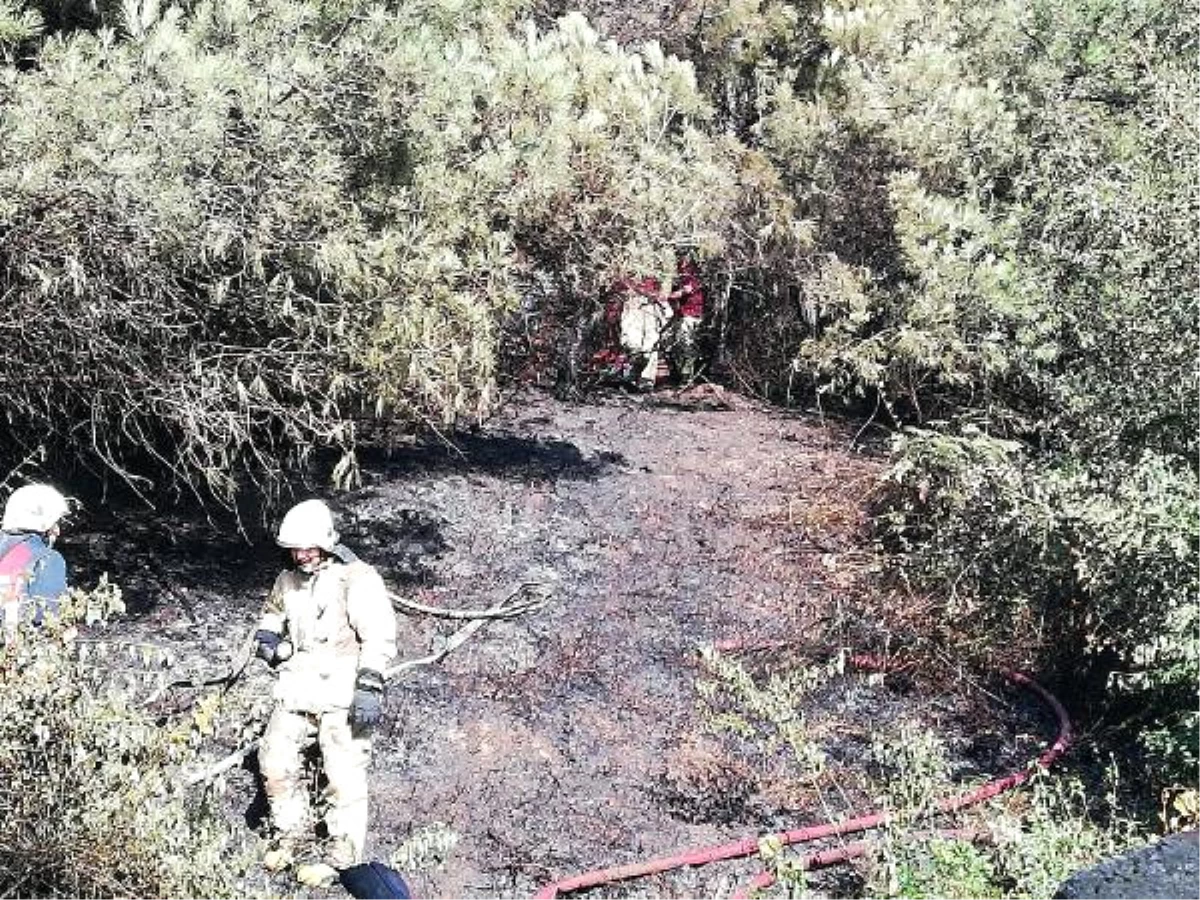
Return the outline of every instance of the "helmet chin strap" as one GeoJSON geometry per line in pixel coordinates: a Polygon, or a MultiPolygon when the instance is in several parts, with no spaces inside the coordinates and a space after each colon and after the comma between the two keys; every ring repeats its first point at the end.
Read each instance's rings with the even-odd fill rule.
{"type": "Polygon", "coordinates": [[[297,568],[302,572],[309,575],[315,574],[321,569],[326,566],[329,560],[329,556],[323,555],[312,561],[297,564],[297,568]]]}

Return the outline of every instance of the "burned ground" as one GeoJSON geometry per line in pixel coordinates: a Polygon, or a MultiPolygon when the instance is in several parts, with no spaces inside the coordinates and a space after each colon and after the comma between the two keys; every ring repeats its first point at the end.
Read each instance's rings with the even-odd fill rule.
{"type": "MultiPolygon", "coordinates": [[[[1033,706],[988,682],[910,674],[883,678],[849,674],[818,678],[797,708],[811,748],[825,755],[824,766],[806,768],[796,747],[779,738],[778,724],[732,708],[738,699],[726,689],[702,692],[714,679],[698,648],[730,640],[756,683],[834,659],[841,648],[896,651],[881,623],[864,619],[860,600],[872,560],[863,511],[882,462],[851,447],[854,430],[812,416],[783,413],[719,391],[610,397],[575,405],[532,394],[475,433],[364,456],[363,487],[330,498],[342,517],[345,541],[380,569],[394,591],[429,605],[481,607],[529,583],[550,597],[543,610],[489,626],[438,665],[414,670],[392,685],[372,772],[371,856],[386,861],[410,838],[440,823],[459,840],[438,867],[409,873],[419,896],[531,896],[540,885],[593,867],[616,865],[870,810],[887,775],[870,754],[872,739],[910,720],[944,735],[956,781],[975,783],[1035,756],[1051,726],[1033,706]],[[737,714],[753,731],[720,730],[722,713],[737,714]]],[[[248,539],[193,517],[108,515],[97,509],[65,544],[81,583],[107,571],[125,589],[131,615],[94,633],[169,645],[198,669],[226,667],[249,632],[281,558],[264,533],[248,539]]],[[[595,890],[605,896],[713,896],[730,890],[760,868],[747,859],[595,890]]],[[[263,713],[271,676],[256,662],[228,697],[228,721],[215,738],[214,757],[242,743],[263,713]]],[[[430,617],[401,616],[401,659],[422,656],[457,624],[430,617]]],[[[230,811],[254,823],[262,814],[251,760],[228,776],[230,811]]],[[[831,893],[855,890],[855,875],[842,871],[823,882],[831,893]]],[[[290,890],[254,872],[248,893],[290,890]]]]}

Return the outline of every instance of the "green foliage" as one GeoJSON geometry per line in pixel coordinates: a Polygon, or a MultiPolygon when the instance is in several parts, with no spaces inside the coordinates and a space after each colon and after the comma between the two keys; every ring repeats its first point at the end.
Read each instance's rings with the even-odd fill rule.
{"type": "Polygon", "coordinates": [[[1195,686],[1200,675],[1195,598],[1200,587],[1197,554],[1200,549],[1200,492],[1191,468],[1149,451],[1137,463],[1114,462],[1092,469],[1065,455],[1052,467],[1014,443],[974,432],[955,437],[914,429],[897,439],[895,464],[888,474],[880,522],[907,576],[921,586],[934,585],[943,599],[942,634],[964,642],[988,634],[987,646],[1035,656],[1054,651],[1078,668],[1081,659],[1107,659],[1114,698],[1128,697],[1143,713],[1134,724],[1151,753],[1153,778],[1160,785],[1185,777],[1196,766],[1195,686]]]}
{"type": "Polygon", "coordinates": [[[778,835],[772,834],[759,839],[758,853],[760,859],[784,890],[784,896],[788,898],[805,898],[811,896],[808,884],[808,873],[803,864],[802,858],[793,852],[789,852],[778,835]]]}
{"type": "Polygon", "coordinates": [[[74,622],[89,614],[101,614],[119,605],[119,592],[104,584],[96,592],[73,591],[60,618],[40,630],[27,630],[17,644],[0,649],[0,801],[6,823],[0,838],[0,882],[7,894],[52,897],[150,896],[241,897],[236,873],[246,863],[236,834],[226,822],[217,795],[184,788],[178,776],[182,768],[196,761],[192,732],[187,723],[163,728],[118,697],[91,695],[78,672],[69,649],[74,622]]]}
{"type": "Polygon", "coordinates": [[[520,6],[427,0],[390,10],[358,3],[324,5],[208,0],[184,8],[137,4],[124,11],[119,31],[76,32],[44,41],[34,70],[0,69],[5,102],[0,131],[0,282],[16,332],[0,369],[10,399],[8,428],[16,446],[45,444],[89,455],[134,483],[162,473],[227,498],[245,475],[271,481],[282,463],[300,462],[314,446],[353,450],[359,421],[376,416],[442,424],[485,415],[497,401],[498,347],[523,285],[535,275],[549,277],[569,319],[589,316],[611,281],[632,271],[668,274],[683,245],[716,255],[753,227],[757,241],[794,241],[789,209],[736,142],[703,133],[709,110],[690,67],[651,44],[635,55],[605,41],[576,13],[544,33],[515,19],[520,6]]]}
{"type": "Polygon", "coordinates": [[[992,596],[1007,598],[1006,609],[995,609],[998,622],[1011,621],[1010,629],[1021,629],[1039,617],[1028,612],[1033,590],[1056,600],[1064,593],[1057,577],[1047,582],[1047,574],[1061,574],[1069,551],[1055,531],[1056,512],[1044,498],[1026,490],[1022,445],[973,431],[959,437],[911,428],[896,440],[894,466],[888,471],[881,520],[887,538],[918,576],[940,586],[945,606],[945,625],[957,628],[962,617],[988,613],[992,596]]]}
{"type": "Polygon", "coordinates": [[[907,839],[902,837],[888,839],[880,861],[873,866],[868,887],[869,895],[876,897],[920,898],[935,897],[994,898],[1005,896],[997,884],[995,868],[987,852],[965,841],[934,839],[907,839]]]}
{"type": "Polygon", "coordinates": [[[798,668],[771,675],[761,686],[742,664],[709,648],[702,648],[701,660],[709,676],[696,682],[702,718],[713,733],[734,735],[759,748],[769,756],[781,748],[788,751],[792,760],[804,775],[817,774],[825,763],[825,754],[808,733],[804,716],[800,706],[806,696],[842,671],[843,661],[840,656],[827,665],[798,668]]]}
{"type": "Polygon", "coordinates": [[[239,467],[268,474],[291,446],[347,443],[347,424],[333,412],[348,394],[337,338],[346,316],[320,297],[345,271],[326,259],[330,245],[354,232],[357,217],[338,202],[341,166],[331,141],[312,129],[295,129],[271,79],[282,71],[247,45],[242,54],[216,52],[188,37],[178,10],[171,7],[158,22],[122,43],[110,32],[51,39],[42,47],[37,71],[0,73],[9,96],[0,133],[0,221],[7,223],[0,242],[1,278],[21,343],[0,362],[9,400],[9,427],[16,440],[86,451],[133,481],[157,464],[183,483],[199,483],[227,496],[234,488],[239,467]]]}
{"type": "MultiPolygon", "coordinates": [[[[822,132],[838,134],[839,156],[872,142],[888,149],[876,152],[871,175],[884,186],[876,201],[887,206],[887,226],[871,237],[891,245],[883,255],[857,254],[876,263],[862,271],[863,291],[817,308],[818,329],[800,348],[797,361],[816,376],[823,392],[835,396],[879,396],[893,414],[923,417],[937,400],[968,393],[985,414],[998,414],[989,395],[1035,370],[1045,324],[1029,294],[1015,250],[1016,225],[1009,210],[995,202],[995,181],[1009,175],[1019,160],[1016,120],[996,79],[979,80],[960,48],[953,4],[879,3],[831,5],[825,15],[826,33],[834,48],[827,62],[828,104],[837,101],[835,112],[819,115],[822,132]]],[[[789,154],[795,140],[788,120],[769,121],[769,138],[789,154]]]]}
{"type": "Polygon", "coordinates": [[[879,781],[884,794],[882,807],[891,811],[901,820],[915,819],[931,811],[947,790],[949,770],[944,743],[927,728],[912,722],[902,722],[893,734],[878,734],[873,737],[871,751],[874,764],[880,774],[879,781]]]}
{"type": "Polygon", "coordinates": [[[691,32],[688,51],[701,72],[706,91],[718,106],[720,125],[748,136],[758,129],[761,119],[779,103],[778,94],[807,79],[820,55],[819,3],[785,0],[728,0],[728,2],[703,4],[691,32]]]}
{"type": "Polygon", "coordinates": [[[992,854],[998,882],[1005,886],[1006,897],[1031,898],[1051,896],[1067,877],[1084,868],[1133,848],[1138,842],[1133,835],[1135,824],[1120,814],[1111,796],[1100,803],[1090,799],[1084,787],[1074,778],[1038,777],[1032,783],[1029,809],[1018,816],[1000,814],[991,826],[997,844],[992,854]]]}
{"type": "Polygon", "coordinates": [[[891,228],[871,237],[892,242],[888,254],[857,254],[873,263],[863,273],[868,291],[820,306],[815,335],[800,348],[798,360],[831,396],[878,395],[897,418],[957,415],[1010,434],[1034,434],[1084,452],[1120,452],[1135,459],[1143,448],[1194,454],[1195,410],[1196,264],[1197,74],[1178,62],[1195,43],[1186,10],[1161,4],[935,4],[882,0],[828,5],[824,21],[831,49],[820,95],[765,123],[766,139],[787,164],[799,156],[798,178],[816,170],[809,131],[835,138],[831,160],[857,140],[885,148],[874,159],[874,177],[883,183],[891,228]]]}
{"type": "Polygon", "coordinates": [[[706,272],[714,348],[719,367],[741,385],[766,397],[788,402],[810,390],[794,363],[796,345],[809,333],[818,298],[833,302],[856,287],[856,273],[836,257],[816,252],[813,194],[825,187],[795,174],[807,161],[828,159],[822,148],[831,138],[817,105],[801,101],[813,85],[823,52],[819,3],[788,0],[732,0],[684,4],[679,37],[674,43],[695,65],[699,84],[714,108],[710,129],[734,135],[748,146],[738,170],[740,202],[730,210],[725,242],[706,272]],[[786,150],[772,137],[767,121],[786,123],[790,130],[786,150]]]}
{"type": "Polygon", "coordinates": [[[873,738],[871,749],[878,790],[883,796],[880,808],[893,814],[871,868],[868,889],[872,896],[903,897],[999,897],[993,882],[993,872],[990,858],[967,842],[929,837],[917,831],[918,825],[952,789],[945,744],[936,734],[914,722],[902,721],[899,726],[873,738]]]}
{"type": "Polygon", "coordinates": [[[1071,874],[1135,846],[1135,823],[1122,815],[1113,792],[1115,773],[1109,771],[1110,793],[1101,800],[1092,799],[1077,779],[1038,773],[1019,796],[992,800],[986,812],[987,827],[974,843],[922,828],[903,811],[920,812],[951,787],[944,777],[944,759],[935,739],[910,728],[903,728],[895,737],[877,743],[873,751],[890,764],[879,787],[897,800],[899,817],[888,826],[868,868],[867,895],[885,897],[980,897],[1031,898],[1051,896],[1071,874]],[[897,791],[891,781],[899,773],[909,784],[897,791]]]}
{"type": "MultiPolygon", "coordinates": [[[[737,176],[741,151],[735,144],[707,137],[701,129],[709,113],[690,66],[664,54],[654,43],[633,55],[602,39],[579,14],[567,15],[548,33],[486,20],[475,33],[443,33],[415,20],[409,38],[390,55],[355,62],[376,90],[379,132],[358,136],[380,146],[403,147],[396,162],[407,173],[403,187],[378,180],[388,172],[368,163],[361,168],[363,200],[374,215],[391,215],[405,205],[412,212],[407,234],[429,243],[429,263],[416,271],[411,291],[440,293],[439,313],[451,308],[472,319],[469,328],[445,334],[441,342],[455,348],[463,373],[440,381],[452,387],[473,371],[493,375],[495,346],[504,311],[515,310],[518,286],[540,277],[554,285],[548,308],[527,294],[521,314],[551,328],[592,316],[612,282],[632,271],[668,276],[674,271],[676,249],[689,245],[711,255],[724,247],[734,207],[743,201],[737,176]],[[441,286],[428,283],[431,273],[452,281],[441,286]]],[[[368,370],[389,371],[399,364],[424,369],[425,357],[403,353],[405,330],[413,326],[410,303],[385,307],[384,319],[360,354],[368,370]]]]}
{"type": "Polygon", "coordinates": [[[2,54],[18,45],[33,38],[42,30],[42,19],[36,10],[29,9],[22,3],[15,0],[1,0],[0,5],[0,59],[4,59],[2,54]]]}
{"type": "Polygon", "coordinates": [[[813,217],[816,248],[837,253],[846,273],[834,290],[809,292],[812,324],[791,363],[831,402],[872,404],[891,423],[927,429],[902,435],[881,500],[881,532],[914,590],[943,597],[941,636],[982,655],[1002,650],[1109,673],[1112,695],[1146,711],[1132,726],[1150,750],[1158,783],[1195,777],[1197,552],[1198,312],[1195,273],[1200,267],[1196,172],[1200,164],[1200,78],[1195,67],[1195,11],[1162,2],[917,3],[910,0],[841,0],[826,4],[821,22],[829,47],[807,93],[789,89],[761,122],[762,144],[781,169],[802,214],[813,217]],[[859,224],[858,235],[846,236],[845,220],[859,224]]]}
{"type": "Polygon", "coordinates": [[[1145,450],[1196,458],[1196,353],[1198,299],[1194,288],[1200,241],[1198,236],[1195,171],[1200,158],[1197,124],[1199,75],[1183,61],[1196,50],[1194,12],[1169,4],[1142,2],[1057,9],[1047,5],[1033,9],[1037,32],[1062,81],[1034,83],[1025,102],[1046,104],[1036,110],[1036,150],[1027,173],[1028,198],[1023,207],[1025,255],[1058,312],[1060,354],[1046,387],[1057,418],[1052,423],[1070,449],[1083,453],[1135,459],[1145,450]]]}

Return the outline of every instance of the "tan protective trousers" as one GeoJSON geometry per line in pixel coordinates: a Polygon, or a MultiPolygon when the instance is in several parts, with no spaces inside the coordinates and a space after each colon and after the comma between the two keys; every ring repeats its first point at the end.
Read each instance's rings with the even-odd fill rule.
{"type": "Polygon", "coordinates": [[[620,337],[622,348],[638,362],[645,361],[636,375],[639,381],[652,384],[656,381],[661,341],[664,330],[671,316],[671,307],[659,299],[637,295],[625,297],[620,322],[620,337]]]}
{"type": "Polygon", "coordinates": [[[371,749],[370,737],[352,737],[347,711],[343,709],[318,714],[290,711],[278,705],[273,712],[259,746],[259,764],[275,828],[285,837],[301,837],[310,821],[308,790],[303,781],[302,754],[315,740],[319,747],[327,783],[325,798],[328,806],[324,819],[330,838],[329,862],[336,867],[346,867],[362,861],[368,824],[368,781],[367,772],[371,749]]]}

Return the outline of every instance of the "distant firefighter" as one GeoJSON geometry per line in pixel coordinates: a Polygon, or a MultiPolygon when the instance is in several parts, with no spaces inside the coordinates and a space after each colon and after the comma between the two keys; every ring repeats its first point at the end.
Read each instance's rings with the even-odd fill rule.
{"type": "Polygon", "coordinates": [[[673,313],[659,281],[652,277],[636,280],[626,280],[619,286],[623,291],[620,321],[620,344],[632,362],[631,378],[640,390],[653,390],[659,378],[659,367],[663,336],[673,313]]]}
{"type": "Polygon", "coordinates": [[[675,316],[671,353],[680,379],[686,383],[692,381],[696,376],[699,364],[699,334],[705,311],[705,293],[694,262],[688,255],[679,259],[676,284],[669,297],[675,316]]]}
{"type": "Polygon", "coordinates": [[[256,633],[258,655],[278,670],[274,708],[259,747],[259,763],[276,833],[275,842],[262,861],[267,869],[280,870],[295,863],[298,849],[311,834],[311,807],[303,772],[303,752],[314,743],[318,746],[327,782],[325,825],[329,836],[323,855],[296,868],[297,879],[311,885],[329,883],[340,870],[362,863],[368,823],[368,770],[372,732],[383,717],[384,673],[396,650],[396,617],[380,574],[339,543],[331,510],[320,500],[307,500],[290,509],[281,523],[276,543],[289,550],[294,565],[277,576],[256,633]]]}
{"type": "Polygon", "coordinates": [[[593,365],[601,376],[632,385],[643,391],[652,390],[669,376],[672,366],[677,377],[684,382],[694,381],[700,365],[699,334],[705,311],[705,293],[695,264],[690,256],[682,256],[678,263],[678,274],[670,292],[665,291],[660,281],[650,277],[620,280],[612,289],[604,311],[604,329],[600,348],[592,357],[593,365]]]}
{"type": "Polygon", "coordinates": [[[23,619],[41,625],[46,614],[57,614],[60,601],[67,588],[67,571],[64,557],[52,547],[59,534],[62,520],[69,512],[68,500],[57,490],[46,484],[30,484],[17,489],[7,500],[0,530],[0,611],[3,617],[3,633],[6,643],[15,639],[23,619]]]}

